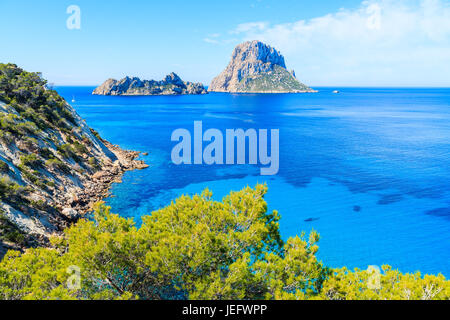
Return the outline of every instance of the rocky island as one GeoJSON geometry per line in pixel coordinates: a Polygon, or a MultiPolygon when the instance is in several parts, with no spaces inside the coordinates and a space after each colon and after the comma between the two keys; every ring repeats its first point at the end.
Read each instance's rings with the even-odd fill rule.
{"type": "Polygon", "coordinates": [[[286,69],[285,59],[277,50],[259,41],[250,41],[241,44],[236,47],[232,55],[231,61],[227,67],[220,75],[213,79],[208,90],[212,92],[249,93],[296,93],[317,92],[297,80],[294,70],[290,72],[286,69]]]}
{"type": "Polygon", "coordinates": [[[93,91],[93,95],[122,95],[126,96],[147,95],[192,95],[207,94],[207,91],[204,86],[200,83],[184,82],[176,73],[171,73],[162,80],[161,81],[149,80],[142,80],[136,77],[130,78],[131,77],[126,77],[121,80],[109,79],[93,91]]]}
{"type": "Polygon", "coordinates": [[[97,132],[88,127],[86,123],[75,111],[56,91],[49,89],[40,74],[27,72],[12,64],[0,64],[0,259],[8,249],[20,249],[48,244],[49,237],[60,232],[83,216],[93,204],[105,197],[111,184],[118,181],[125,170],[142,169],[148,166],[142,161],[136,159],[140,152],[123,150],[101,138],[97,132]]]}

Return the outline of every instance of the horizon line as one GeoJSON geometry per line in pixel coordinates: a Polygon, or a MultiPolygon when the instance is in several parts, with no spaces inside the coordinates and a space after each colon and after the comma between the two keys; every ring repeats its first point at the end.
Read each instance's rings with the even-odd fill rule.
{"type": "MultiPolygon", "coordinates": [[[[397,88],[414,89],[412,88],[441,89],[450,89],[450,85],[448,86],[439,86],[433,85],[435,86],[425,85],[308,85],[309,87],[314,88],[393,88],[393,89],[397,88]]],[[[90,84],[77,85],[65,84],[52,84],[52,87],[97,87],[102,84],[94,84],[96,85],[90,84]]],[[[206,89],[210,86],[205,86],[206,89]]]]}

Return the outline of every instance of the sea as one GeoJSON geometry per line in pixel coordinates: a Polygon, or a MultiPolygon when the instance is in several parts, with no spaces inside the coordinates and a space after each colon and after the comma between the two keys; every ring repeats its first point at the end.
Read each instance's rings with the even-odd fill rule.
{"type": "Polygon", "coordinates": [[[308,94],[238,94],[212,93],[207,95],[118,97],[118,96],[92,96],[93,87],[57,87],[55,88],[103,138],[126,149],[148,152],[140,157],[151,166],[145,170],[128,171],[123,178],[123,183],[113,185],[110,196],[105,200],[114,213],[133,218],[140,224],[140,218],[168,205],[180,195],[201,193],[206,187],[214,193],[214,199],[219,201],[230,192],[265,182],[269,188],[266,198],[269,210],[276,210],[281,214],[280,229],[283,240],[315,229],[320,235],[318,258],[327,266],[366,269],[370,266],[388,265],[403,272],[450,275],[450,88],[315,88],[320,92],[308,94]],[[171,159],[171,152],[176,143],[171,141],[172,131],[182,128],[193,131],[195,121],[202,121],[203,129],[256,129],[279,130],[279,173],[272,176],[260,176],[260,165],[175,165],[171,159]]]}

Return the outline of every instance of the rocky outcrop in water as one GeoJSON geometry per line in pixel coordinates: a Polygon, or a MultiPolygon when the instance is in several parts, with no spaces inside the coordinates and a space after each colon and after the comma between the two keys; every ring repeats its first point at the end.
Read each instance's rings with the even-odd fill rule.
{"type": "Polygon", "coordinates": [[[126,77],[121,80],[109,79],[100,86],[94,90],[93,94],[96,95],[191,95],[206,94],[207,92],[204,86],[200,83],[185,82],[175,73],[168,74],[162,81],[148,80],[142,80],[136,77],[130,78],[131,77],[126,77]]]}
{"type": "Polygon", "coordinates": [[[251,41],[240,44],[236,47],[232,55],[231,61],[227,67],[220,75],[213,79],[208,90],[214,92],[249,93],[292,93],[315,92],[315,91],[297,80],[294,71],[289,72],[286,68],[285,59],[277,50],[259,41],[251,41]]]}

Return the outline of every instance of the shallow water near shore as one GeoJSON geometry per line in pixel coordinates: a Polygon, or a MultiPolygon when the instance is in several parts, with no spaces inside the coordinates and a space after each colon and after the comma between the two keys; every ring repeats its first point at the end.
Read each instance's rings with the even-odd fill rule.
{"type": "Polygon", "coordinates": [[[140,216],[161,208],[180,195],[198,193],[207,187],[213,191],[215,199],[219,200],[231,190],[239,190],[248,185],[253,186],[257,183],[267,183],[269,190],[266,199],[270,209],[277,209],[282,217],[280,224],[283,239],[315,228],[321,235],[319,257],[326,264],[333,267],[366,268],[370,265],[390,264],[404,272],[441,273],[450,278],[450,194],[448,186],[450,179],[450,89],[318,88],[321,92],[313,94],[234,95],[224,94],[211,94],[202,96],[108,97],[91,95],[92,87],[57,87],[57,91],[70,101],[75,97],[74,107],[81,116],[106,139],[127,149],[149,152],[143,159],[151,166],[147,170],[126,172],[122,184],[115,184],[112,189],[113,196],[105,200],[116,213],[139,220],[140,216]],[[178,128],[192,129],[195,120],[203,121],[204,130],[214,128],[222,130],[235,128],[280,129],[280,170],[277,176],[259,176],[259,166],[176,166],[171,163],[170,152],[175,143],[170,141],[171,132],[178,128]],[[340,90],[341,94],[332,94],[335,89],[340,90]]]}

